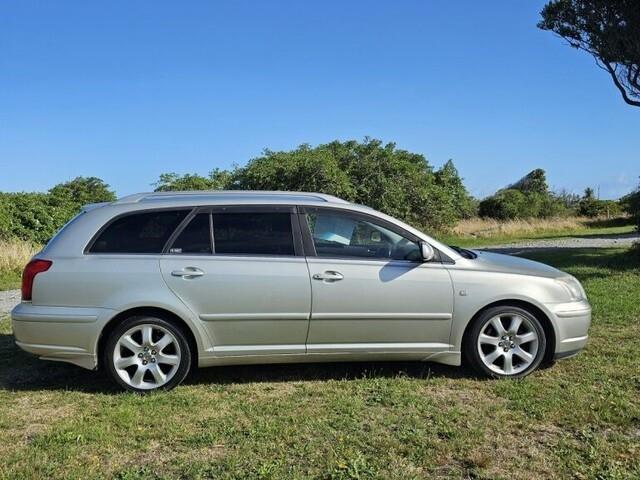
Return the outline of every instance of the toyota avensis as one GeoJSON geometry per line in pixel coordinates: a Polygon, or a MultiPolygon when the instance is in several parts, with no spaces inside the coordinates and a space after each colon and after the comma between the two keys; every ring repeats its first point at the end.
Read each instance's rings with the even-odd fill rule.
{"type": "Polygon", "coordinates": [[[387,215],[328,195],[311,193],[235,192],[177,192],[137,194],[109,203],[87,205],[24,267],[21,303],[11,312],[17,346],[44,359],[69,362],[88,369],[104,368],[121,387],[136,391],[173,388],[183,380],[193,365],[201,366],[267,363],[381,360],[417,360],[459,365],[464,361],[480,373],[492,377],[525,377],[542,363],[573,355],[585,346],[592,313],[581,284],[573,277],[546,265],[515,257],[450,247],[387,215]]]}

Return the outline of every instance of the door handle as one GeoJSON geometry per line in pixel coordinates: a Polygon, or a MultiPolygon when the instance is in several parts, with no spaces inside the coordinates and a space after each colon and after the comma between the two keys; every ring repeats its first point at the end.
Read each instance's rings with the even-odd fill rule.
{"type": "Polygon", "coordinates": [[[330,282],[340,281],[340,280],[344,279],[344,275],[337,271],[328,270],[321,274],[319,273],[314,274],[312,278],[315,280],[320,280],[330,282]]]}
{"type": "Polygon", "coordinates": [[[197,267],[186,267],[181,270],[175,270],[171,272],[172,277],[173,276],[187,278],[192,278],[204,276],[205,272],[197,267]]]}

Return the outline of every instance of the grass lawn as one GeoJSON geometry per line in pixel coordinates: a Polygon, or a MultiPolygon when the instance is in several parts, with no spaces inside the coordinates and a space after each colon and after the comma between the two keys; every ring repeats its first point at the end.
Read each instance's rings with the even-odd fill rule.
{"type": "Polygon", "coordinates": [[[583,353],[520,381],[489,381],[476,378],[467,370],[430,364],[386,363],[230,367],[199,370],[173,392],[141,396],[119,392],[99,374],[66,365],[39,361],[19,351],[13,343],[8,320],[0,321],[0,478],[68,478],[113,477],[123,479],[148,478],[382,478],[401,479],[442,477],[461,478],[640,478],[640,259],[633,259],[621,249],[584,249],[531,255],[568,271],[583,281],[595,311],[590,343],[583,353]]]}
{"type": "Polygon", "coordinates": [[[21,280],[21,274],[16,272],[6,272],[0,271],[0,291],[7,290],[16,289],[20,288],[21,280]]]}

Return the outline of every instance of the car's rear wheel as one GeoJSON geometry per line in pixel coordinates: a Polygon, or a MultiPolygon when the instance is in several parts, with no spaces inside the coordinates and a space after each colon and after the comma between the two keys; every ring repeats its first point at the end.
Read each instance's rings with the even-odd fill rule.
{"type": "Polygon", "coordinates": [[[464,354],[469,364],[480,373],[486,376],[508,378],[517,378],[526,376],[537,368],[543,360],[546,346],[546,339],[543,327],[539,319],[528,311],[516,306],[499,306],[488,309],[478,316],[465,339],[464,354]]]}
{"type": "Polygon", "coordinates": [[[125,320],[111,332],[104,349],[104,363],[111,376],[120,386],[131,391],[144,392],[160,389],[168,390],[182,382],[188,373],[191,365],[191,353],[189,344],[183,332],[173,324],[161,318],[136,316],[125,320]]]}

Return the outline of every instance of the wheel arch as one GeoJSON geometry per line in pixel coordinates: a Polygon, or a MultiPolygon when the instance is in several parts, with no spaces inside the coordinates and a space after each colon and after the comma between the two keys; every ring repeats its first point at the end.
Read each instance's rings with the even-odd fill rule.
{"type": "Polygon", "coordinates": [[[98,368],[101,367],[103,352],[108,338],[111,332],[126,319],[135,316],[151,316],[161,318],[171,323],[181,330],[185,335],[191,349],[192,357],[192,365],[197,365],[198,359],[198,344],[194,333],[188,323],[177,314],[166,309],[158,307],[142,306],[127,309],[118,313],[107,322],[100,333],[97,344],[97,360],[98,368]]]}
{"type": "MultiPolygon", "coordinates": [[[[543,363],[547,363],[552,360],[555,352],[556,338],[555,330],[550,318],[541,308],[530,302],[518,299],[504,299],[490,303],[484,306],[475,313],[466,325],[463,333],[461,346],[464,346],[473,325],[478,317],[488,309],[500,306],[510,306],[522,308],[536,317],[542,325],[546,340],[545,355],[544,353],[543,363]]],[[[463,362],[465,357],[464,352],[462,352],[463,362]]]]}

